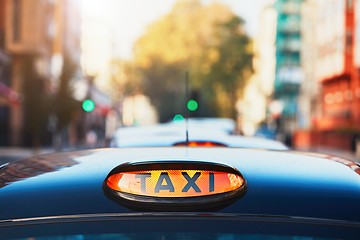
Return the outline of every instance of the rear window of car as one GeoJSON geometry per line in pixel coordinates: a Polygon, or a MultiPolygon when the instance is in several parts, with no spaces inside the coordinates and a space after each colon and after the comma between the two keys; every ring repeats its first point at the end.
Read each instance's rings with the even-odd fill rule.
{"type": "Polygon", "coordinates": [[[146,239],[159,239],[163,240],[172,239],[204,239],[225,240],[248,239],[304,239],[308,240],[313,239],[353,239],[360,234],[360,227],[354,223],[331,222],[301,219],[294,221],[289,217],[252,217],[242,216],[228,217],[224,216],[220,217],[213,216],[207,213],[200,213],[195,217],[190,215],[179,217],[172,215],[165,217],[160,217],[155,215],[149,214],[144,218],[141,213],[137,216],[123,216],[119,218],[115,215],[104,218],[85,218],[77,219],[76,216],[71,216],[66,219],[57,219],[25,222],[19,221],[6,224],[0,224],[0,233],[1,239],[29,239],[33,240],[37,239],[42,240],[52,239],[61,240],[110,239],[127,239],[131,240],[146,239]]]}
{"type": "MultiPolygon", "coordinates": [[[[51,236],[35,238],[31,238],[29,239],[36,240],[34,239],[43,240],[53,239],[60,240],[138,240],[142,239],[151,240],[175,240],[179,239],[194,240],[220,240],[255,239],[281,239],[285,240],[288,239],[295,240],[329,239],[333,238],[322,238],[307,236],[288,236],[274,235],[252,234],[244,234],[222,233],[213,234],[213,233],[206,234],[192,233],[130,233],[128,234],[111,234],[79,235],[72,235],[64,236],[60,235],[56,236],[51,236]]],[[[23,238],[21,239],[28,240],[29,238],[23,238]]]]}

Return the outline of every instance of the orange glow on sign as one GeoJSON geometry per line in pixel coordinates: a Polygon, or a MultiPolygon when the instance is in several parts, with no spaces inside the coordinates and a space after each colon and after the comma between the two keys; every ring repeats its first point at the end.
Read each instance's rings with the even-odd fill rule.
{"type": "Polygon", "coordinates": [[[174,146],[180,146],[197,147],[222,147],[226,146],[224,144],[208,141],[192,141],[188,142],[182,142],[174,144],[174,146]]]}
{"type": "Polygon", "coordinates": [[[168,197],[187,197],[206,196],[233,191],[238,189],[244,185],[244,179],[236,174],[224,172],[207,170],[147,170],[143,171],[136,171],[116,173],[108,177],[106,184],[112,189],[123,193],[127,193],[136,195],[167,198],[168,197]]]}

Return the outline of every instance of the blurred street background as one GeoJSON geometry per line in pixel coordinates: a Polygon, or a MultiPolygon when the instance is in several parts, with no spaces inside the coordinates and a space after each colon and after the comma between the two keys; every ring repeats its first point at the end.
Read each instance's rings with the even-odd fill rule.
{"type": "Polygon", "coordinates": [[[236,123],[235,134],[264,137],[280,141],[297,150],[331,153],[354,160],[360,160],[360,0],[225,0],[221,1],[179,0],[156,1],[140,0],[127,1],[105,0],[0,0],[0,154],[4,159],[8,156],[26,156],[49,152],[88,148],[106,147],[115,130],[122,127],[150,125],[172,121],[180,117],[217,117],[233,119],[236,123]]]}

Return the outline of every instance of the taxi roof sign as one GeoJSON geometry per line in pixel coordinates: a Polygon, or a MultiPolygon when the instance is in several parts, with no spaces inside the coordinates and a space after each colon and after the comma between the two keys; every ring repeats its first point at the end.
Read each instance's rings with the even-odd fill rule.
{"type": "Polygon", "coordinates": [[[197,147],[226,147],[226,145],[225,144],[213,141],[189,141],[185,142],[179,142],[174,144],[173,146],[180,146],[197,147]]]}
{"type": "Polygon", "coordinates": [[[244,193],[246,182],[239,171],[229,166],[205,162],[184,162],[165,161],[161,162],[124,164],[120,165],[111,171],[105,180],[103,186],[105,193],[114,200],[129,207],[152,210],[182,211],[187,210],[204,210],[225,205],[244,193]]]}

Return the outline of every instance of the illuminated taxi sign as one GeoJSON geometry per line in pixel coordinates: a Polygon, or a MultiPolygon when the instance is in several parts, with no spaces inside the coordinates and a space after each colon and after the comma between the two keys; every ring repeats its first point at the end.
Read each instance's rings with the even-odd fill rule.
{"type": "Polygon", "coordinates": [[[210,141],[190,141],[186,142],[179,142],[174,144],[174,146],[180,146],[197,147],[226,147],[226,145],[221,143],[210,141]]]}
{"type": "Polygon", "coordinates": [[[146,208],[146,203],[151,203],[151,209],[156,209],[160,210],[167,206],[187,207],[192,210],[200,208],[204,208],[204,204],[210,206],[215,203],[218,205],[243,193],[245,186],[245,181],[240,172],[235,169],[225,165],[200,162],[192,162],[188,163],[182,162],[155,162],[157,163],[129,164],[121,165],[112,170],[104,182],[104,191],[115,200],[126,204],[131,202],[133,206],[141,208],[146,208]]]}

